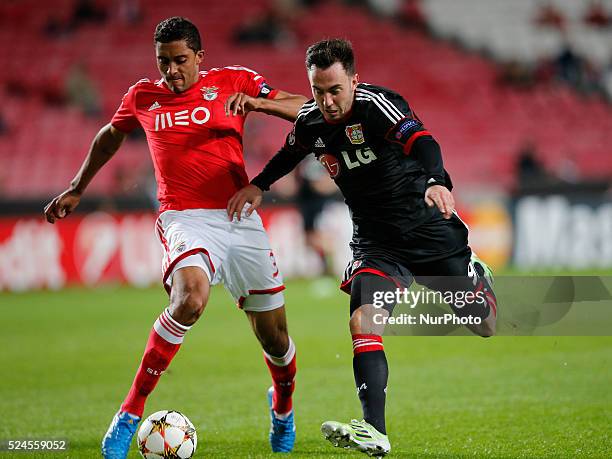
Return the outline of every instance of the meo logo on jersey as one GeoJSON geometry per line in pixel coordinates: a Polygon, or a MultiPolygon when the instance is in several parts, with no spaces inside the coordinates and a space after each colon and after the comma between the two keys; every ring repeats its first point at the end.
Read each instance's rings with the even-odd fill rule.
{"type": "Polygon", "coordinates": [[[172,113],[169,112],[156,114],[155,119],[155,131],[163,130],[174,125],[188,126],[192,122],[195,124],[202,125],[209,121],[211,115],[209,110],[204,107],[196,107],[190,114],[188,109],[172,113]]]}
{"type": "Polygon", "coordinates": [[[321,164],[326,168],[331,178],[335,178],[339,175],[340,171],[340,166],[338,160],[333,156],[329,154],[322,154],[318,159],[321,164]]]}
{"type": "Polygon", "coordinates": [[[345,129],[346,134],[352,145],[353,144],[361,144],[365,142],[365,140],[361,124],[354,124],[356,125],[347,126],[345,129]]]}

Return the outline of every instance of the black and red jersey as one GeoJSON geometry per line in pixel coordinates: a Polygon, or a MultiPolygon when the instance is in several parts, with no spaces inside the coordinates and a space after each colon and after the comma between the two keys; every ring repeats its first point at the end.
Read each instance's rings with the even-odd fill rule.
{"type": "Polygon", "coordinates": [[[429,185],[440,184],[452,188],[450,178],[444,169],[440,154],[435,158],[423,158],[421,149],[415,148],[420,144],[433,143],[439,153],[439,148],[432,136],[400,94],[382,87],[361,83],[356,87],[354,103],[347,119],[339,123],[328,123],[313,99],[302,107],[292,130],[281,149],[265,168],[251,183],[265,190],[278,179],[292,170],[306,155],[313,153],[339,187],[351,212],[354,228],[353,245],[368,241],[393,245],[409,234],[411,230],[430,218],[437,209],[427,207],[424,201],[424,192],[429,185]]]}

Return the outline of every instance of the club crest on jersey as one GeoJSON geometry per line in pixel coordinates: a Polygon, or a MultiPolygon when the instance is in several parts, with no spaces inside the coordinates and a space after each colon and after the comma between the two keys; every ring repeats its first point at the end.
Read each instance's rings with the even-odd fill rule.
{"type": "Polygon", "coordinates": [[[218,92],[219,88],[215,86],[211,86],[213,87],[203,87],[201,88],[203,99],[207,100],[208,101],[212,101],[216,99],[218,95],[218,92]]]}
{"type": "Polygon", "coordinates": [[[361,123],[353,125],[347,126],[345,129],[346,134],[352,145],[353,144],[361,144],[365,142],[363,131],[361,123]]]}
{"type": "Polygon", "coordinates": [[[340,165],[338,159],[332,155],[328,154],[322,154],[318,159],[321,164],[326,168],[331,178],[335,178],[339,175],[340,171],[340,165]]]}

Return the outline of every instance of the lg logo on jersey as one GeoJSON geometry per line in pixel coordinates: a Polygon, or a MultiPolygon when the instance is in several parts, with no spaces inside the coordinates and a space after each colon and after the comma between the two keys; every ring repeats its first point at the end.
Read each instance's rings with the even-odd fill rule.
{"type": "Polygon", "coordinates": [[[156,114],[155,121],[155,131],[163,130],[174,125],[187,126],[192,122],[195,124],[202,125],[209,121],[211,115],[209,110],[204,107],[196,107],[190,114],[188,109],[172,113],[169,112],[156,114]]]}
{"type": "MultiPolygon", "coordinates": [[[[363,164],[368,164],[377,159],[376,155],[374,153],[369,147],[363,150],[359,149],[350,152],[344,151],[341,152],[345,165],[349,170],[358,167],[363,164]]],[[[335,156],[325,153],[318,157],[320,162],[327,170],[331,178],[336,178],[340,172],[340,165],[338,160],[335,156]]]]}
{"type": "Polygon", "coordinates": [[[345,163],[348,169],[352,169],[358,167],[363,164],[368,164],[377,158],[374,153],[369,147],[363,150],[359,149],[355,150],[355,160],[351,159],[349,152],[345,151],[342,151],[342,155],[345,163]]]}

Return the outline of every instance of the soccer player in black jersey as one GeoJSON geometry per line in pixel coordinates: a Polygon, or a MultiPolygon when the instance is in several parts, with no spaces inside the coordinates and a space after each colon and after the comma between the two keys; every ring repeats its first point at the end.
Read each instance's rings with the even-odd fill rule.
{"type": "MultiPolygon", "coordinates": [[[[351,212],[354,230],[352,241],[353,260],[347,269],[340,288],[350,294],[350,329],[353,339],[355,380],[365,420],[347,423],[327,422],[322,425],[323,434],[336,446],[353,448],[374,455],[383,455],[390,451],[385,424],[385,405],[388,368],[381,336],[383,328],[372,320],[373,315],[382,311],[375,307],[375,294],[409,286],[413,281],[440,292],[468,291],[480,294],[479,300],[466,305],[449,304],[457,316],[476,319],[468,327],[475,333],[485,337],[495,333],[496,302],[492,287],[491,272],[485,264],[474,256],[468,245],[468,229],[455,213],[451,179],[445,170],[439,145],[402,97],[389,89],[359,82],[350,42],[338,38],[314,43],[306,53],[306,66],[314,98],[302,106],[292,130],[281,149],[250,184],[235,194],[228,203],[228,214],[240,216],[240,211],[247,202],[251,204],[247,215],[260,205],[263,193],[277,180],[292,170],[306,155],[313,153],[326,169],[340,189],[351,212]]],[[[387,316],[395,306],[395,302],[384,306],[382,310],[387,316]]]]}

